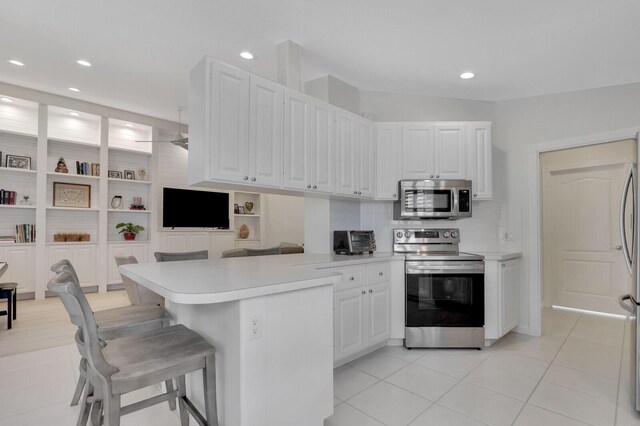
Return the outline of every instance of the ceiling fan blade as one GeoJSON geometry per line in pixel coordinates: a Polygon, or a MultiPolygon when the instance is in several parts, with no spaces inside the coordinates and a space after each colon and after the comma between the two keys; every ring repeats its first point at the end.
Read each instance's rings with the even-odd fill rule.
{"type": "Polygon", "coordinates": [[[134,142],[147,143],[171,143],[175,141],[167,140],[137,140],[134,142]]]}

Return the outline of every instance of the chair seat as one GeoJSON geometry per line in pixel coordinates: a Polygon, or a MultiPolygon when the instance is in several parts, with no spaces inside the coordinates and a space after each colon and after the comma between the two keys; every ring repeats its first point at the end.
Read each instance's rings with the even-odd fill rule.
{"type": "Polygon", "coordinates": [[[0,283],[0,290],[16,290],[18,286],[18,283],[14,282],[6,282],[4,283],[0,283]]]}
{"type": "Polygon", "coordinates": [[[168,322],[169,316],[164,308],[155,304],[149,303],[150,304],[134,305],[97,311],[94,314],[98,328],[100,338],[104,340],[109,340],[127,335],[133,332],[145,331],[158,328],[158,323],[164,321],[168,322]]]}
{"type": "Polygon", "coordinates": [[[135,334],[109,341],[102,351],[104,357],[107,362],[120,370],[111,376],[112,386],[112,393],[117,394],[125,393],[185,374],[205,367],[205,357],[215,354],[215,348],[204,340],[199,334],[181,325],[176,325],[171,327],[135,334]]]}

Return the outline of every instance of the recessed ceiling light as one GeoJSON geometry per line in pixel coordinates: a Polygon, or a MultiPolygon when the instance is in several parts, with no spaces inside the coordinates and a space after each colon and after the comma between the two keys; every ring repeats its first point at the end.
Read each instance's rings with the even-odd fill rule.
{"type": "Polygon", "coordinates": [[[475,75],[474,73],[470,72],[465,72],[460,75],[460,78],[465,79],[470,79],[474,77],[475,75]]]}
{"type": "Polygon", "coordinates": [[[240,54],[241,57],[248,60],[253,59],[254,57],[252,53],[247,51],[242,51],[240,54]]]}
{"type": "Polygon", "coordinates": [[[125,126],[131,128],[132,128],[135,126],[131,123],[126,123],[125,126]]]}
{"type": "Polygon", "coordinates": [[[74,87],[70,87],[67,89],[73,92],[80,92],[80,90],[74,87]]]}
{"type": "Polygon", "coordinates": [[[13,102],[13,100],[7,97],[1,97],[0,100],[3,100],[1,101],[9,103],[13,102]]]}
{"type": "Polygon", "coordinates": [[[79,117],[81,115],[77,112],[73,111],[69,113],[70,115],[75,117],[79,117]]]}
{"type": "Polygon", "coordinates": [[[12,59],[13,60],[9,60],[10,63],[17,66],[24,66],[25,64],[20,61],[12,59]]]}
{"type": "Polygon", "coordinates": [[[76,61],[78,64],[87,67],[91,67],[92,65],[91,63],[85,60],[84,60],[81,59],[76,61]]]}

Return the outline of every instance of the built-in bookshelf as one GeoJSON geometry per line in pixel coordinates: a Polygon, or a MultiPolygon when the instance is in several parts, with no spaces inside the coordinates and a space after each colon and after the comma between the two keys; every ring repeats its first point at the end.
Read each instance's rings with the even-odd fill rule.
{"type": "Polygon", "coordinates": [[[234,209],[233,224],[236,248],[262,248],[262,218],[261,214],[262,198],[261,194],[257,193],[233,191],[233,205],[234,209]],[[249,234],[247,238],[242,238],[241,229],[244,224],[248,228],[249,234]],[[246,207],[253,206],[250,210],[246,207]]]}

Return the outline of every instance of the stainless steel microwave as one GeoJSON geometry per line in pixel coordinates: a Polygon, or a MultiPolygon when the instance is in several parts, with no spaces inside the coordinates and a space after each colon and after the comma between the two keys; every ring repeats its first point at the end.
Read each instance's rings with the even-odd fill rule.
{"type": "Polygon", "coordinates": [[[467,180],[428,179],[430,180],[399,180],[399,200],[394,202],[394,220],[435,219],[454,219],[472,217],[471,199],[472,193],[472,182],[467,180]]]}

